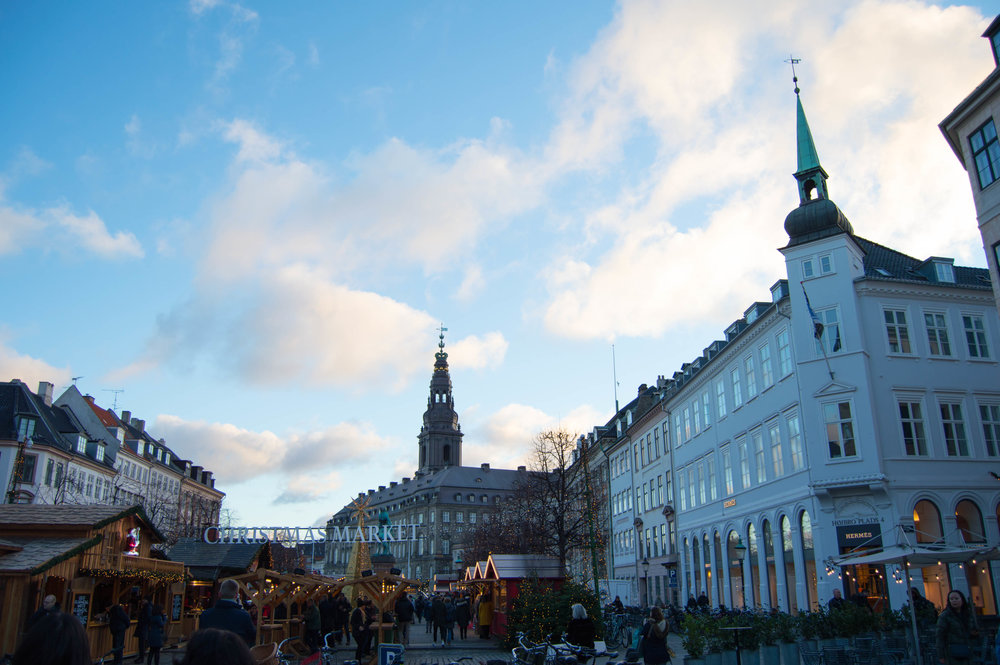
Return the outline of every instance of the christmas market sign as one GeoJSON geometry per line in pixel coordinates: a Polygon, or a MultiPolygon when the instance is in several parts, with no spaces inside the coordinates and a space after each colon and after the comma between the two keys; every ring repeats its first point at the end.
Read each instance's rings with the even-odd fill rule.
{"type": "Polygon", "coordinates": [[[259,544],[272,541],[281,543],[296,544],[328,542],[352,543],[359,542],[383,544],[397,542],[417,541],[417,524],[397,524],[361,527],[226,527],[216,526],[206,528],[203,535],[204,542],[211,544],[259,544]]]}

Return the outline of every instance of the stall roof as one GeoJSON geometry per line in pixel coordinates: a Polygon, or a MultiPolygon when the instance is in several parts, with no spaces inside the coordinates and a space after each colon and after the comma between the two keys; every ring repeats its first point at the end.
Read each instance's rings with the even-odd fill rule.
{"type": "Polygon", "coordinates": [[[500,579],[523,578],[531,576],[546,579],[560,578],[564,576],[562,569],[557,558],[539,555],[499,555],[491,554],[487,562],[485,578],[500,579]]]}
{"type": "Polygon", "coordinates": [[[90,538],[12,538],[4,540],[4,545],[16,546],[18,550],[0,555],[0,574],[25,573],[33,575],[41,573],[64,560],[98,544],[103,539],[100,535],[90,538]]]}
{"type": "Polygon", "coordinates": [[[139,505],[129,507],[97,504],[84,505],[10,504],[0,504],[0,535],[6,531],[21,530],[25,527],[37,527],[42,528],[63,527],[71,529],[75,527],[88,530],[99,529],[111,523],[134,514],[153,533],[157,543],[166,540],[156,528],[139,505]]]}
{"type": "Polygon", "coordinates": [[[221,543],[211,544],[196,538],[182,538],[166,553],[170,560],[184,563],[194,580],[214,580],[240,573],[248,572],[258,555],[264,554],[264,560],[259,562],[259,568],[271,568],[270,548],[268,543],[221,543]]]}

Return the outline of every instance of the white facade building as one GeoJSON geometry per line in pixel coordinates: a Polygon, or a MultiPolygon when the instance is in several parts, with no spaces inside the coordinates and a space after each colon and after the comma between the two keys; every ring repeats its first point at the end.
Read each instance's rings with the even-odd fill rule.
{"type": "MultiPolygon", "coordinates": [[[[855,235],[849,221],[831,200],[802,106],[798,101],[799,169],[800,205],[787,216],[786,277],[772,286],[770,302],[755,303],[696,359],[651,390],[655,402],[643,407],[641,397],[617,414],[623,429],[609,446],[614,577],[621,580],[643,577],[642,560],[670,569],[670,545],[670,515],[678,536],[680,600],[706,593],[712,605],[757,606],[794,611],[825,605],[836,586],[846,595],[864,594],[874,608],[903,606],[906,586],[884,567],[855,567],[843,576],[828,574],[827,561],[856,548],[895,543],[902,527],[924,541],[1000,543],[1000,487],[987,462],[1000,461],[1000,327],[987,270],[956,266],[948,258],[915,259],[855,235]],[[666,551],[657,536],[662,524],[666,531],[666,551]],[[659,436],[664,450],[648,452],[659,436]],[[661,477],[667,496],[658,504],[661,477]]],[[[916,586],[940,607],[950,587],[962,589],[983,614],[997,614],[997,586],[990,566],[933,566],[912,572],[916,586]]],[[[655,600],[661,588],[653,583],[648,594],[655,600]]]]}

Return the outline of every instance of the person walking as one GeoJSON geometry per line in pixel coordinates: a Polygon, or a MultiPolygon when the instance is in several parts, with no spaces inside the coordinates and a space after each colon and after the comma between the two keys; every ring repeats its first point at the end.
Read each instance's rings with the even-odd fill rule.
{"type": "Polygon", "coordinates": [[[239,601],[239,587],[237,582],[231,579],[227,579],[220,584],[219,596],[215,606],[203,612],[199,620],[199,628],[217,628],[234,632],[242,637],[248,646],[252,646],[256,640],[256,631],[249,613],[242,608],[239,601]]]}
{"type": "Polygon", "coordinates": [[[351,609],[350,602],[345,595],[341,594],[335,598],[335,615],[334,622],[337,633],[336,637],[338,646],[342,641],[349,646],[351,639],[351,629],[350,625],[351,609]]]}
{"type": "Polygon", "coordinates": [[[116,603],[108,608],[108,626],[112,636],[112,649],[114,650],[113,665],[120,665],[123,663],[124,653],[124,645],[126,634],[131,622],[129,616],[121,604],[116,603]]]}
{"type": "Polygon", "coordinates": [[[147,641],[148,651],[146,665],[159,665],[160,659],[160,651],[164,643],[164,629],[166,625],[166,617],[163,609],[158,603],[150,608],[147,626],[147,641]]]}
{"type": "Polygon", "coordinates": [[[447,596],[444,603],[445,610],[444,621],[442,628],[443,638],[444,642],[443,647],[450,647],[453,640],[456,611],[454,600],[451,596],[447,596]]]}
{"type": "Polygon", "coordinates": [[[972,662],[973,648],[979,639],[979,630],[975,616],[964,595],[961,591],[954,589],[948,593],[946,607],[938,617],[936,632],[936,648],[939,662],[948,665],[967,665],[972,662]]]}
{"type": "Polygon", "coordinates": [[[445,638],[444,631],[444,627],[447,611],[445,606],[444,599],[441,595],[435,595],[432,602],[433,631],[432,636],[432,644],[438,644],[438,638],[440,635],[440,646],[444,647],[445,638]]]}
{"type": "Polygon", "coordinates": [[[415,614],[415,609],[413,604],[408,595],[404,594],[395,602],[395,611],[397,622],[399,627],[400,643],[406,647],[409,643],[409,629],[415,614]]]}
{"type": "MultiPolygon", "coordinates": [[[[433,601],[434,597],[431,596],[425,599],[424,608],[425,633],[429,633],[433,632],[434,615],[433,610],[433,601]]],[[[435,636],[436,632],[434,632],[435,636]]],[[[433,645],[433,638],[432,643],[433,645]]]]}
{"type": "Polygon", "coordinates": [[[152,605],[149,597],[147,596],[142,598],[140,605],[134,634],[137,639],[138,645],[138,653],[135,660],[136,663],[141,663],[145,661],[148,641],[148,636],[150,621],[152,617],[152,605]]]}
{"type": "Polygon", "coordinates": [[[422,593],[418,593],[418,594],[414,603],[415,612],[414,615],[416,623],[419,624],[424,614],[425,599],[422,593]]]}
{"type": "MultiPolygon", "coordinates": [[[[321,631],[324,642],[326,635],[336,630],[335,625],[335,604],[331,594],[326,594],[320,602],[318,607],[320,612],[321,620],[321,631]]],[[[325,644],[322,646],[329,646],[325,644]]]]}
{"type": "Polygon", "coordinates": [[[479,603],[478,618],[478,622],[481,639],[489,639],[490,635],[490,629],[493,618],[493,602],[491,596],[484,592],[479,603]]]}
{"type": "Polygon", "coordinates": [[[455,604],[455,618],[457,625],[460,639],[464,640],[467,639],[468,627],[471,617],[471,612],[469,600],[467,596],[463,594],[458,599],[455,604]]]}
{"type": "Polygon", "coordinates": [[[320,647],[322,620],[320,609],[315,600],[310,598],[307,602],[307,607],[303,618],[305,631],[304,636],[304,640],[307,646],[310,650],[310,655],[317,653],[320,647]]]}
{"type": "MultiPolygon", "coordinates": [[[[567,625],[566,632],[566,641],[572,645],[594,649],[596,633],[596,626],[591,618],[587,614],[586,610],[582,604],[577,603],[571,606],[571,618],[567,625]]],[[[589,656],[579,655],[576,657],[581,663],[585,663],[589,660],[589,656]]]]}
{"type": "Polygon", "coordinates": [[[667,638],[668,630],[667,623],[660,608],[654,606],[650,613],[650,617],[646,622],[641,632],[642,637],[641,648],[644,665],[664,665],[672,660],[667,645],[667,638]]]}
{"type": "Polygon", "coordinates": [[[356,606],[350,617],[350,622],[352,634],[356,643],[355,660],[359,661],[368,654],[370,648],[371,636],[371,623],[368,616],[366,604],[367,600],[363,597],[358,597],[356,606]]]}

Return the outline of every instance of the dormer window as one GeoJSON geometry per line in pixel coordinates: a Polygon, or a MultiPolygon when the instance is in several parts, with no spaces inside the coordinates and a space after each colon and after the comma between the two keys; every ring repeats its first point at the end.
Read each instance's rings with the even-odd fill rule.
{"type": "Polygon", "coordinates": [[[24,441],[29,437],[33,436],[35,429],[35,419],[27,417],[19,417],[17,441],[24,441]]]}
{"type": "Polygon", "coordinates": [[[950,283],[954,283],[954,273],[952,264],[948,263],[935,261],[934,266],[936,281],[950,283]]]}
{"type": "Polygon", "coordinates": [[[86,444],[87,440],[85,436],[81,435],[78,435],[77,440],[76,448],[76,452],[82,454],[86,454],[86,444]]]}
{"type": "Polygon", "coordinates": [[[96,459],[99,463],[104,461],[105,451],[106,446],[103,444],[98,444],[96,452],[96,459]]]}

